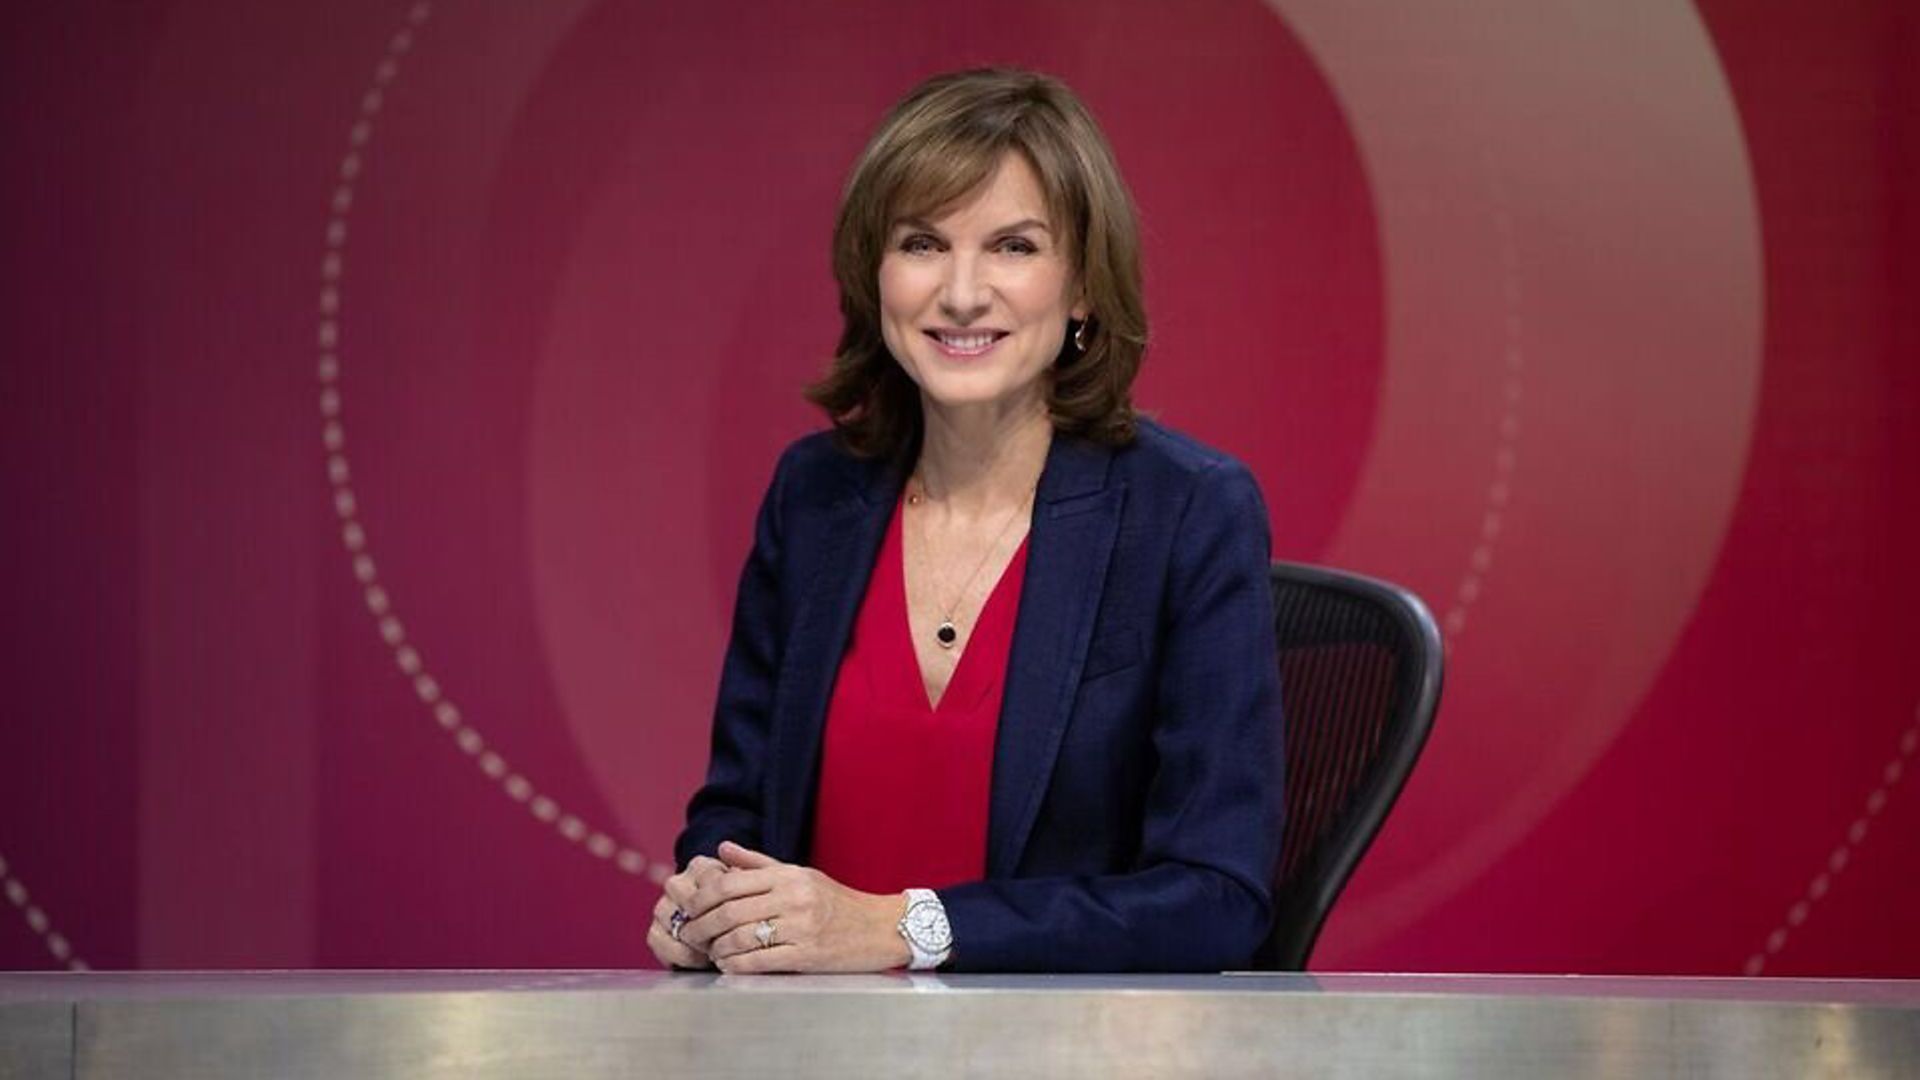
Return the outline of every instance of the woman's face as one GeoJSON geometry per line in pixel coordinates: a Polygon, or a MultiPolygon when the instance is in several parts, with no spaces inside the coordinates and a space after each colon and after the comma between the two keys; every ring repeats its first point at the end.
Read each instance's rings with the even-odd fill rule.
{"type": "Polygon", "coordinates": [[[1009,152],[983,187],[934,221],[905,220],[894,223],[878,273],[882,331],[886,346],[933,406],[948,408],[984,405],[1012,408],[1043,398],[1041,378],[1062,349],[1069,318],[1085,318],[1084,305],[1078,300],[1071,259],[1055,233],[1037,177],[1022,155],[1009,152]]]}

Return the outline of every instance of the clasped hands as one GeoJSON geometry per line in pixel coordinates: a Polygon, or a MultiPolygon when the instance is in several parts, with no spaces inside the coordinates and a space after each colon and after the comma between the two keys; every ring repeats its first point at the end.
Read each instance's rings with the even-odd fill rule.
{"type": "Polygon", "coordinates": [[[904,894],[872,894],[853,889],[810,867],[788,864],[730,841],[720,844],[717,857],[696,856],[683,871],[667,879],[646,939],[653,953],[664,964],[680,968],[716,968],[727,974],[778,972],[873,972],[906,966],[911,953],[896,928],[906,906],[904,894]],[[675,911],[685,914],[677,935],[673,933],[675,911]]]}

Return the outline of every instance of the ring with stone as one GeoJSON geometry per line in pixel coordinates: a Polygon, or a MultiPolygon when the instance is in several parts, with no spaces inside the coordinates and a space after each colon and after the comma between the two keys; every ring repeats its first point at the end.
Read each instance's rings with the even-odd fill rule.
{"type": "Polygon", "coordinates": [[[680,941],[683,928],[690,919],[684,910],[677,908],[672,913],[669,920],[669,935],[676,942],[680,941]]]}
{"type": "Polygon", "coordinates": [[[772,946],[775,933],[775,925],[772,919],[763,919],[755,927],[754,934],[761,948],[772,946]]]}

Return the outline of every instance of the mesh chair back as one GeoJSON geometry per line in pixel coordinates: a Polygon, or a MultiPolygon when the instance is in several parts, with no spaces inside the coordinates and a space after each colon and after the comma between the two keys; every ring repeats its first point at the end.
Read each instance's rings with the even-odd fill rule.
{"type": "Polygon", "coordinates": [[[1439,632],[1425,605],[1406,589],[1355,574],[1299,564],[1275,563],[1272,570],[1285,731],[1285,820],[1281,863],[1275,878],[1276,925],[1256,958],[1256,966],[1270,970],[1303,970],[1326,916],[1396,800],[1426,740],[1440,696],[1444,652],[1439,632]]]}

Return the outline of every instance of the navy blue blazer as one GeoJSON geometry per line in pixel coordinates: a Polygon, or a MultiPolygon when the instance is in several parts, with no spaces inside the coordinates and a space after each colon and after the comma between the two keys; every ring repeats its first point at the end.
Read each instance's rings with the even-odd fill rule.
{"type": "MultiPolygon", "coordinates": [[[[1068,437],[1054,438],[1037,490],[993,760],[984,878],[938,890],[954,930],[951,969],[1006,971],[1214,971],[1246,966],[1269,928],[1282,813],[1280,714],[1266,511],[1252,476],[1243,464],[1144,419],[1134,443],[1116,450],[1068,437]]],[[[716,708],[709,769],[675,849],[681,866],[728,838],[792,863],[807,861],[825,718],[836,674],[904,478],[898,468],[852,457],[821,433],[801,439],[784,452],[759,512],[753,547],[742,575],[716,708]]]]}

